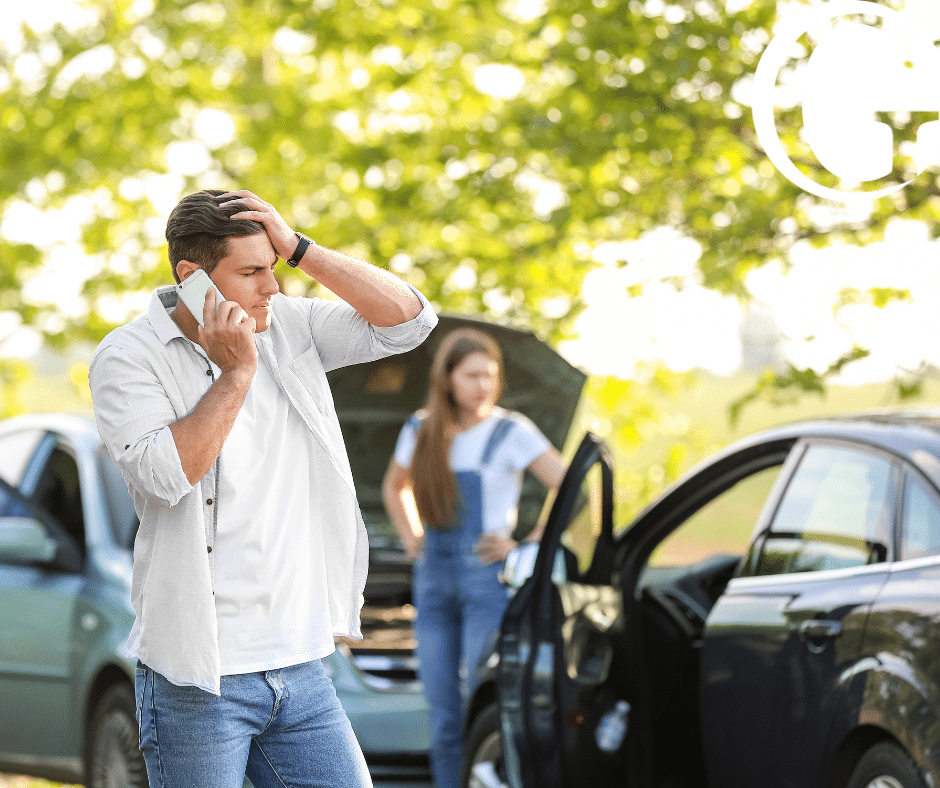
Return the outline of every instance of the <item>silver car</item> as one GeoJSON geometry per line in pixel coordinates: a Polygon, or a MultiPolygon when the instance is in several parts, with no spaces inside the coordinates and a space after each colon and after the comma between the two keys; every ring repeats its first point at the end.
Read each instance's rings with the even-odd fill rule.
{"type": "MultiPolygon", "coordinates": [[[[52,414],[17,417],[0,422],[0,770],[107,788],[148,786],[139,750],[133,687],[134,664],[120,653],[135,617],[130,602],[133,543],[138,523],[125,481],[105,450],[91,419],[52,414]]],[[[340,699],[375,774],[427,773],[429,712],[418,683],[371,675],[358,668],[345,644],[326,660],[340,699]]]]}

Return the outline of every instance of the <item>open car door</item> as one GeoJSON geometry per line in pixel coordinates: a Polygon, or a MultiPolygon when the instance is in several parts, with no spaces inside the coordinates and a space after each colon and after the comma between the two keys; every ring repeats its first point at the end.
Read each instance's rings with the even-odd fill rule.
{"type": "Polygon", "coordinates": [[[532,575],[511,600],[500,631],[497,691],[499,695],[500,723],[508,783],[513,788],[570,788],[627,785],[629,707],[623,672],[615,667],[623,658],[623,596],[614,579],[613,474],[607,447],[590,433],[583,440],[562,483],[547,522],[532,575]]]}

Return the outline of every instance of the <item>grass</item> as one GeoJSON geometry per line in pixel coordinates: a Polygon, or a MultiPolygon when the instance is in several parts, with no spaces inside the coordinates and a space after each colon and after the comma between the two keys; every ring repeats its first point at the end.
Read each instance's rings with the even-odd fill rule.
{"type": "Polygon", "coordinates": [[[18,775],[0,774],[0,788],[82,788],[81,786],[52,782],[46,780],[18,775]]]}

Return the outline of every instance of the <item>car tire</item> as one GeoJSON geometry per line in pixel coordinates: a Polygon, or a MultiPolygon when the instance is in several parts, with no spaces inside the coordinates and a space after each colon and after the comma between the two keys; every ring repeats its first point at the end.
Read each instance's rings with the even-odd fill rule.
{"type": "Polygon", "coordinates": [[[882,742],[868,749],[858,763],[848,783],[848,788],[925,788],[925,783],[916,765],[903,749],[891,742],[882,742]]]}
{"type": "Polygon", "coordinates": [[[463,788],[502,788],[506,786],[499,726],[499,712],[496,704],[491,704],[483,709],[474,719],[464,740],[464,753],[461,768],[459,785],[463,788]],[[484,774],[474,774],[474,768],[483,766],[484,774]]]}
{"type": "Polygon", "coordinates": [[[144,759],[139,749],[139,737],[133,691],[129,685],[121,684],[110,687],[104,694],[94,710],[89,731],[87,788],[149,788],[144,759]]]}

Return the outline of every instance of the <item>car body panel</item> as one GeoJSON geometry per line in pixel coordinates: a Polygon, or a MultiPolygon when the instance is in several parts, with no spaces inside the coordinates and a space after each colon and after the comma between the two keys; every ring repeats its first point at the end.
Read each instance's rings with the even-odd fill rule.
{"type": "Polygon", "coordinates": [[[71,679],[71,658],[76,602],[82,583],[81,576],[52,573],[28,566],[0,566],[0,696],[4,719],[0,725],[0,753],[16,753],[34,749],[38,756],[61,758],[74,755],[73,729],[70,711],[71,679]]]}
{"type": "Polygon", "coordinates": [[[881,570],[860,575],[847,574],[840,580],[820,582],[797,575],[781,576],[775,586],[765,584],[755,587],[732,583],[709,614],[702,653],[701,686],[702,730],[709,773],[731,784],[751,785],[759,783],[769,788],[819,785],[831,756],[832,740],[840,741],[848,731],[833,730],[834,710],[845,701],[832,688],[852,689],[841,678],[855,671],[860,660],[869,611],[889,572],[883,565],[881,570]],[[832,637],[807,637],[801,626],[825,621],[839,623],[839,634],[832,637]]]}
{"type": "Polygon", "coordinates": [[[940,749],[940,687],[937,682],[938,662],[940,651],[940,590],[931,594],[930,589],[940,589],[940,560],[934,558],[900,563],[893,568],[872,607],[867,627],[865,648],[869,656],[859,700],[858,719],[868,725],[875,725],[891,733],[935,780],[939,777],[940,749]],[[900,659],[895,655],[905,655],[907,659],[900,659]],[[896,697],[900,702],[887,702],[896,697]]]}
{"type": "Polygon", "coordinates": [[[336,651],[324,660],[342,704],[349,717],[358,721],[355,731],[363,751],[375,754],[383,752],[401,757],[427,756],[427,744],[430,740],[430,719],[419,682],[402,682],[376,677],[358,670],[348,646],[339,643],[336,651]]]}

